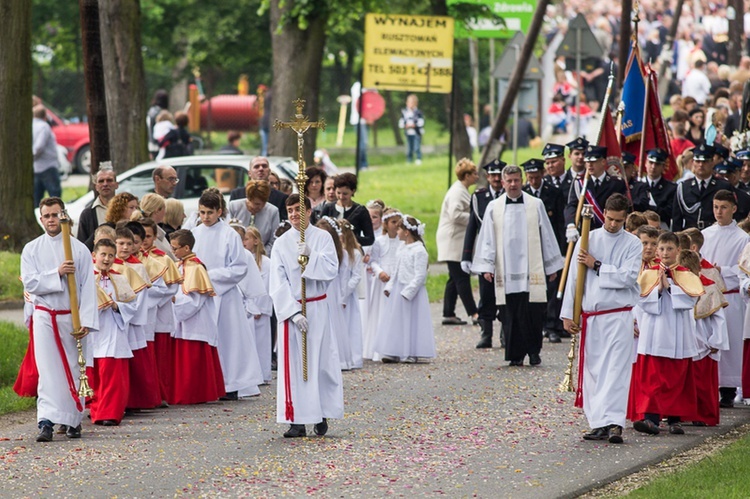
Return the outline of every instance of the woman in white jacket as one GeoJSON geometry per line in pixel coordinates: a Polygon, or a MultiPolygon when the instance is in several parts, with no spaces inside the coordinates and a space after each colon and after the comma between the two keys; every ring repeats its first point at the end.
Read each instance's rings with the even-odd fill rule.
{"type": "Polygon", "coordinates": [[[458,179],[449,189],[443,200],[436,237],[437,241],[438,261],[447,263],[449,274],[449,279],[446,284],[444,295],[443,316],[442,324],[457,325],[467,324],[455,315],[456,302],[459,295],[468,315],[474,323],[478,318],[478,311],[472,292],[469,274],[463,272],[460,265],[462,254],[464,239],[470,216],[470,194],[468,188],[476,183],[478,178],[477,167],[470,159],[462,158],[456,166],[455,172],[458,179]]]}

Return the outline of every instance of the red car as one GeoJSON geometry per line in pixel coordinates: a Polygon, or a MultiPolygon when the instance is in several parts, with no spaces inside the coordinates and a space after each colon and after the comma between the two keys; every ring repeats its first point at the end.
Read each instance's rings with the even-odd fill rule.
{"type": "Polygon", "coordinates": [[[74,170],[81,173],[90,173],[91,161],[89,128],[87,123],[71,123],[67,120],[63,119],[53,110],[45,104],[48,119],[58,144],[64,147],[67,151],[67,158],[73,166],[74,170]]]}

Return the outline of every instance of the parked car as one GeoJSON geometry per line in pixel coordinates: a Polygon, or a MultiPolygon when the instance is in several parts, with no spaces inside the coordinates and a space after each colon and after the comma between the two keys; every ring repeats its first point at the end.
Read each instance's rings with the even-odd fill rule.
{"type": "Polygon", "coordinates": [[[64,147],[67,152],[66,157],[69,164],[72,165],[72,170],[77,172],[84,173],[90,172],[91,157],[90,146],[89,128],[87,123],[72,123],[60,117],[59,113],[50,107],[45,103],[48,121],[56,138],[58,145],[64,147]]]}
{"type": "MultiPolygon", "coordinates": [[[[198,209],[198,200],[203,191],[209,187],[217,187],[224,193],[228,201],[230,191],[235,188],[247,184],[250,163],[254,156],[240,155],[199,155],[172,158],[160,161],[151,161],[137,166],[117,176],[119,185],[117,192],[129,192],[140,198],[145,194],[153,191],[153,170],[160,165],[167,164],[175,168],[179,181],[175,187],[173,197],[183,202],[186,215],[198,209]]],[[[293,158],[272,156],[269,160],[271,168],[280,178],[289,178],[295,186],[294,179],[297,173],[297,163],[293,158]]],[[[92,203],[95,195],[92,190],[79,198],[66,204],[67,212],[74,222],[77,222],[82,211],[92,203]]]]}

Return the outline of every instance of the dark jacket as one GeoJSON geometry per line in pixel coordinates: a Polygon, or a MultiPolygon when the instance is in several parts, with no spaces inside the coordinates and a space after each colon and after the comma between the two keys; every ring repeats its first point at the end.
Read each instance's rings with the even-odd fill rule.
{"type": "MultiPolygon", "coordinates": [[[[624,181],[605,173],[605,177],[598,190],[595,186],[595,179],[590,177],[587,186],[587,191],[592,193],[598,207],[603,211],[607,200],[612,194],[618,193],[626,195],[626,187],[624,181]]],[[[577,189],[579,189],[577,184],[573,183],[569,192],[567,204],[565,210],[565,220],[566,224],[574,223],[579,199],[577,189]]],[[[601,227],[603,225],[595,215],[591,225],[592,229],[601,227]]]]}
{"type": "MultiPolygon", "coordinates": [[[[543,181],[539,191],[539,198],[543,203],[562,254],[567,251],[567,241],[565,236],[566,228],[564,216],[564,208],[565,206],[564,199],[559,189],[543,181]]],[[[532,190],[528,183],[521,188],[526,193],[532,195],[532,190]]]]}
{"type": "MultiPolygon", "coordinates": [[[[353,228],[353,231],[357,240],[361,246],[371,246],[375,240],[372,224],[369,212],[365,207],[357,203],[353,203],[352,207],[344,211],[344,218],[350,222],[353,228]]],[[[338,214],[335,203],[331,202],[318,205],[323,207],[318,212],[319,217],[326,216],[337,218],[338,214]]],[[[317,219],[312,222],[317,222],[317,219]]]]}
{"type": "Polygon", "coordinates": [[[699,181],[696,177],[678,184],[674,195],[671,231],[680,231],[692,227],[696,227],[701,230],[711,225],[716,221],[713,212],[713,198],[717,191],[724,189],[732,191],[732,186],[722,179],[714,178],[708,179],[705,190],[700,193],[699,181]]]}
{"type": "Polygon", "coordinates": [[[649,208],[659,214],[662,221],[668,225],[672,217],[672,213],[675,193],[677,189],[677,184],[661,177],[657,183],[652,188],[648,180],[643,182],[654,201],[656,207],[649,205],[649,208]]]}
{"type": "MultiPolygon", "coordinates": [[[[465,236],[462,257],[462,261],[472,261],[476,238],[481,228],[482,221],[488,204],[495,198],[487,187],[483,187],[475,190],[471,197],[470,204],[470,217],[465,236]]],[[[502,189],[498,192],[498,196],[502,194],[502,189]]]]}

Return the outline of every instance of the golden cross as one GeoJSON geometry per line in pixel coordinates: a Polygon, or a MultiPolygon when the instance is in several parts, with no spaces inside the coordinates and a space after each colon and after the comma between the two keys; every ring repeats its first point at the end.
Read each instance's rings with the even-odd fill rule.
{"type": "MultiPolygon", "coordinates": [[[[305,243],[305,230],[307,223],[307,211],[305,205],[305,185],[308,179],[306,172],[306,166],[303,155],[304,135],[311,127],[325,130],[325,119],[313,122],[309,121],[308,117],[303,114],[305,100],[299,98],[292,102],[296,109],[294,120],[289,122],[274,121],[274,127],[275,132],[286,128],[293,130],[297,135],[298,161],[298,172],[296,178],[298,186],[300,201],[300,242],[305,243]]],[[[302,362],[303,380],[308,381],[307,356],[307,331],[302,331],[302,362]]],[[[306,317],[306,292],[305,277],[301,281],[301,314],[306,317]]],[[[298,256],[302,275],[309,260],[307,256],[302,255],[298,256]]]]}

